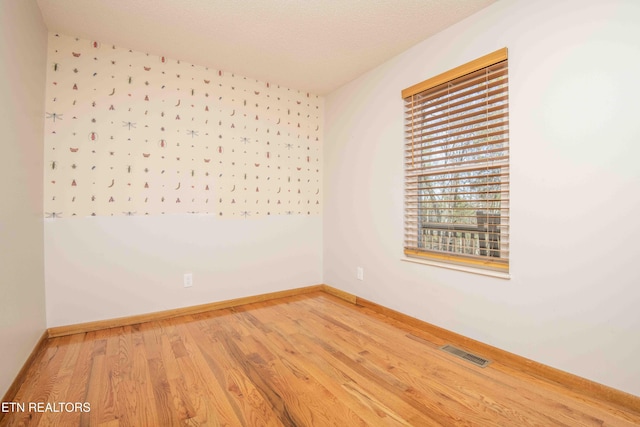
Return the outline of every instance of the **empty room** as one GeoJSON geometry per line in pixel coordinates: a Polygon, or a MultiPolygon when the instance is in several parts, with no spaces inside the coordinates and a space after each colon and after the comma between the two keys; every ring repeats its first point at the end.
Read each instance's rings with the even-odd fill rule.
{"type": "Polygon", "coordinates": [[[0,127],[2,133],[0,169],[0,426],[460,426],[640,426],[640,301],[640,163],[640,0],[325,0],[321,1],[145,0],[0,0],[0,127]]]}

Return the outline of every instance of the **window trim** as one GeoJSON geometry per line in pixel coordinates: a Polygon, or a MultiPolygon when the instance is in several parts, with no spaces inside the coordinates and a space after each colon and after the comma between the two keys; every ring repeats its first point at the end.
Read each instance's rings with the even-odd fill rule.
{"type": "Polygon", "coordinates": [[[429,258],[421,257],[411,257],[405,256],[400,258],[401,262],[406,262],[442,268],[485,276],[502,279],[509,280],[512,278],[511,273],[506,271],[500,271],[455,263],[442,262],[437,260],[433,260],[429,258]]]}

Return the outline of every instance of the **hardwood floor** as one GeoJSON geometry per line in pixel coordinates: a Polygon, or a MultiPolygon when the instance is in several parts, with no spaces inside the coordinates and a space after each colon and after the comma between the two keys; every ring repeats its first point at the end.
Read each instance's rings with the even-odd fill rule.
{"type": "Polygon", "coordinates": [[[444,340],[321,292],[206,313],[50,339],[33,363],[14,400],[25,405],[26,412],[16,411],[4,414],[1,425],[62,426],[250,426],[484,426],[629,426],[640,425],[640,412],[634,413],[524,374],[496,362],[483,369],[439,350],[444,340]],[[49,409],[42,403],[41,411],[28,412],[30,402],[51,402],[49,409]],[[66,411],[76,404],[89,403],[90,411],[66,411]]]}

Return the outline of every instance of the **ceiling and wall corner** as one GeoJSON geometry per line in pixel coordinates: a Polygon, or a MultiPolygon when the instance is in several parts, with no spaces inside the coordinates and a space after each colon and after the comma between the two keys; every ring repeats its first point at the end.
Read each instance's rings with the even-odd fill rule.
{"type": "Polygon", "coordinates": [[[324,95],[417,43],[487,6],[497,0],[400,0],[352,1],[339,0],[305,1],[271,0],[267,1],[199,0],[37,0],[49,31],[112,44],[230,72],[314,94],[324,95]]]}

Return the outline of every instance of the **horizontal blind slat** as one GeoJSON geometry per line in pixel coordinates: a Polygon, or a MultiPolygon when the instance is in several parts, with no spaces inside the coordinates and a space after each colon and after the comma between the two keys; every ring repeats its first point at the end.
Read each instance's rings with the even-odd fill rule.
{"type": "MultiPolygon", "coordinates": [[[[499,156],[488,158],[456,162],[456,166],[461,166],[483,164],[487,164],[493,161],[495,162],[508,160],[508,155],[499,156]]],[[[417,171],[424,170],[424,168],[410,168],[405,170],[408,172],[413,172],[417,171]]],[[[434,166],[430,171],[437,168],[443,169],[443,166],[434,166]]],[[[501,149],[496,152],[502,152],[503,150],[501,149]]],[[[418,163],[427,163],[425,162],[415,162],[418,163]]],[[[490,168],[490,165],[485,167],[490,168]]],[[[494,152],[493,150],[489,152],[494,152]]]]}
{"type": "MultiPolygon", "coordinates": [[[[408,155],[416,155],[419,153],[428,153],[430,150],[441,147],[456,144],[461,144],[467,142],[492,138],[488,140],[484,141],[487,145],[505,144],[508,143],[508,135],[507,130],[502,129],[491,132],[484,133],[480,135],[474,135],[466,137],[460,137],[452,141],[447,140],[443,138],[432,138],[424,140],[418,139],[414,140],[413,144],[410,143],[406,145],[406,150],[408,155]]],[[[502,125],[508,124],[507,122],[502,125]]]]}
{"type": "Polygon", "coordinates": [[[483,102],[492,101],[501,97],[508,92],[508,80],[507,78],[478,82],[475,87],[467,87],[462,90],[451,90],[445,89],[441,95],[427,99],[414,99],[407,107],[405,114],[407,115],[420,116],[425,110],[432,109],[436,110],[441,106],[450,106],[448,107],[463,105],[466,103],[472,103],[477,100],[482,100],[483,102]]]}
{"type": "MultiPolygon", "coordinates": [[[[464,141],[455,141],[448,143],[450,144],[434,146],[429,149],[422,149],[419,151],[411,150],[412,157],[419,157],[423,159],[423,162],[427,160],[431,162],[430,158],[443,154],[459,153],[459,155],[483,153],[490,152],[488,150],[501,149],[507,152],[508,148],[505,144],[509,139],[505,137],[500,139],[496,139],[491,141],[483,141],[482,138],[467,139],[466,137],[464,141]],[[465,142],[467,144],[460,145],[465,142]]],[[[506,136],[502,133],[494,136],[506,136]]],[[[447,160],[451,160],[453,159],[447,156],[447,160]]]]}
{"type": "MultiPolygon", "coordinates": [[[[498,137],[507,133],[506,127],[508,126],[508,121],[500,121],[492,123],[488,123],[482,127],[478,126],[469,128],[464,126],[446,129],[437,133],[435,137],[419,138],[414,138],[414,148],[435,148],[439,146],[445,146],[463,142],[481,139],[482,140],[492,137],[498,137]]],[[[493,141],[486,141],[486,143],[493,143],[493,141]]]]}
{"type": "Polygon", "coordinates": [[[410,98],[405,99],[405,109],[410,110],[420,105],[429,104],[441,103],[443,99],[448,99],[459,98],[474,92],[490,91],[491,89],[508,84],[508,74],[503,70],[496,70],[495,72],[474,74],[470,76],[466,81],[458,84],[443,84],[429,91],[417,94],[410,98]]]}
{"type": "Polygon", "coordinates": [[[412,121],[436,114],[436,113],[449,112],[449,115],[466,111],[473,108],[477,108],[481,101],[487,105],[494,105],[503,103],[508,100],[507,92],[507,88],[499,88],[488,92],[487,94],[479,94],[475,96],[466,98],[454,98],[445,103],[439,103],[434,107],[429,104],[423,104],[415,105],[411,111],[406,111],[405,116],[410,116],[412,121]]]}
{"type": "Polygon", "coordinates": [[[440,123],[421,121],[416,123],[415,126],[408,126],[404,133],[414,132],[414,140],[424,139],[447,130],[482,127],[476,125],[488,123],[492,124],[497,123],[508,123],[508,105],[499,105],[485,110],[485,114],[479,118],[477,112],[473,112],[457,117],[453,120],[449,121],[443,117],[440,123]],[[473,118],[477,118],[474,120],[468,120],[473,118]]]}

